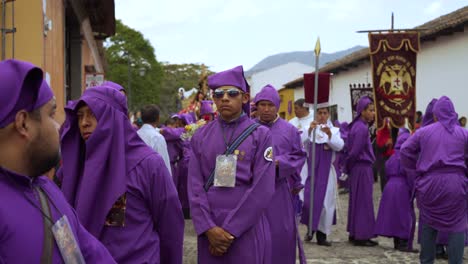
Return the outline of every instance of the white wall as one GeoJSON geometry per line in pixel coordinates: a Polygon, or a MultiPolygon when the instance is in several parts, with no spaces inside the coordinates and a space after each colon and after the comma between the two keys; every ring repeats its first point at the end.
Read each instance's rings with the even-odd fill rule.
{"type": "Polygon", "coordinates": [[[349,85],[354,83],[359,84],[366,84],[372,82],[370,67],[370,62],[367,62],[358,67],[354,68],[347,71],[339,72],[338,74],[332,75],[331,79],[330,98],[330,104],[337,104],[338,110],[338,120],[341,122],[345,121],[350,122],[352,119],[352,113],[350,91],[349,85]]]}
{"type": "Polygon", "coordinates": [[[417,109],[424,113],[426,107],[432,98],[438,98],[444,95],[448,96],[452,101],[459,116],[468,116],[468,26],[465,26],[465,32],[461,33],[456,33],[451,36],[438,37],[435,41],[423,43],[417,59],[417,64],[416,87],[417,91],[416,101],[417,109]]]}
{"type": "Polygon", "coordinates": [[[277,90],[281,89],[285,83],[289,82],[303,76],[304,73],[308,73],[314,71],[313,67],[300,63],[295,62],[291,62],[263,71],[255,73],[251,76],[247,77],[247,80],[251,88],[250,94],[251,94],[252,99],[265,85],[269,84],[273,85],[277,90]]]}
{"type": "MultiPolygon", "coordinates": [[[[417,58],[416,95],[416,102],[417,110],[424,112],[427,105],[433,98],[438,98],[444,95],[450,97],[454,104],[459,116],[468,116],[468,25],[463,33],[456,33],[451,36],[438,37],[435,41],[425,42],[421,43],[421,48],[417,58]]],[[[350,91],[349,84],[354,83],[365,83],[372,82],[370,70],[370,63],[366,62],[358,67],[345,71],[340,72],[332,76],[330,98],[331,104],[338,104],[338,119],[341,121],[351,121],[352,115],[351,110],[350,91]]]]}

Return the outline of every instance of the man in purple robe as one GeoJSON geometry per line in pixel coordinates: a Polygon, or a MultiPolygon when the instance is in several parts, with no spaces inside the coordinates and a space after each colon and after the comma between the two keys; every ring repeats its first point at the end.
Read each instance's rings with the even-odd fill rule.
{"type": "Polygon", "coordinates": [[[266,214],[269,221],[270,229],[272,240],[272,263],[295,263],[296,257],[296,247],[297,229],[291,191],[295,196],[303,187],[299,174],[305,161],[306,154],[302,148],[300,135],[298,130],[291,124],[279,117],[278,112],[280,105],[280,98],[278,93],[273,86],[267,85],[257,94],[254,101],[257,108],[257,121],[270,129],[272,136],[274,158],[276,165],[276,177],[275,188],[276,190],[266,214]],[[289,178],[293,184],[290,189],[288,182],[289,178]]]}
{"type": "MultiPolygon", "coordinates": [[[[331,227],[334,221],[336,205],[336,190],[337,178],[335,169],[333,163],[336,157],[336,153],[342,150],[344,146],[344,142],[341,137],[339,129],[333,126],[329,118],[329,110],[326,106],[318,109],[314,121],[312,121],[307,132],[309,137],[308,145],[309,153],[312,153],[312,144],[316,144],[314,184],[313,207],[312,232],[316,232],[317,244],[321,246],[331,246],[331,243],[327,241],[327,237],[331,232],[331,227]],[[313,137],[313,129],[317,130],[315,140],[313,137]]],[[[301,220],[301,224],[309,225],[310,203],[310,195],[311,173],[309,173],[305,186],[304,197],[304,205],[301,220]]],[[[304,241],[311,241],[313,236],[306,235],[304,241]]],[[[308,159],[308,166],[311,167],[311,159],[308,159]]],[[[309,154],[310,158],[313,155],[309,154]]]]}
{"type": "Polygon", "coordinates": [[[203,264],[218,263],[267,264],[271,263],[271,239],[266,212],[275,191],[275,166],[273,162],[271,133],[268,128],[261,126],[255,127],[255,122],[249,118],[249,87],[244,77],[242,65],[232,69],[217,73],[208,77],[208,86],[214,90],[214,101],[220,114],[216,120],[205,125],[197,130],[191,140],[192,152],[189,165],[189,191],[190,205],[193,221],[198,238],[198,262],[203,264]],[[242,142],[231,154],[224,154],[227,150],[241,134],[247,133],[247,128],[255,128],[242,142]]]}
{"type": "Polygon", "coordinates": [[[421,263],[433,263],[435,256],[436,240],[438,232],[449,232],[448,247],[449,263],[462,263],[466,228],[467,228],[467,192],[466,173],[468,158],[468,132],[457,124],[457,115],[450,99],[443,95],[435,104],[433,110],[436,122],[430,125],[421,128],[403,144],[401,151],[401,163],[404,168],[411,171],[415,170],[418,176],[415,180],[415,190],[417,202],[420,212],[422,227],[421,249],[420,258],[421,263]]]}
{"type": "Polygon", "coordinates": [[[213,109],[212,104],[213,106],[213,101],[209,100],[203,100],[202,102],[201,100],[200,113],[199,119],[202,119],[208,122],[213,121],[215,117],[215,112],[213,109]]]}
{"type": "Polygon", "coordinates": [[[358,114],[349,126],[349,131],[347,141],[347,149],[345,173],[349,175],[350,186],[350,190],[348,214],[348,226],[349,238],[352,243],[357,246],[376,246],[378,243],[370,239],[375,237],[374,230],[375,221],[373,203],[373,189],[374,177],[372,167],[375,159],[369,133],[369,123],[373,121],[375,116],[375,110],[373,102],[369,97],[365,96],[359,99],[356,110],[358,114]]]}
{"type": "Polygon", "coordinates": [[[115,263],[107,249],[82,226],[76,214],[56,185],[43,175],[57,164],[60,158],[58,129],[59,125],[54,119],[56,108],[55,98],[51,89],[43,79],[43,72],[32,64],[15,60],[0,61],[0,82],[2,86],[2,95],[0,99],[0,175],[0,192],[2,200],[0,204],[0,263],[65,263],[65,259],[77,261],[77,256],[82,255],[84,261],[88,263],[115,263]],[[64,250],[61,255],[58,245],[66,240],[59,240],[55,242],[53,230],[57,230],[56,235],[62,233],[68,225],[70,232],[66,237],[76,240],[76,244],[70,243],[60,249],[64,250]],[[74,249],[71,254],[64,249],[74,249]],[[54,229],[61,225],[62,229],[54,229]]]}
{"type": "Polygon", "coordinates": [[[347,146],[346,142],[348,135],[348,125],[350,125],[346,122],[341,122],[339,126],[340,135],[344,142],[345,143],[343,149],[338,153],[337,154],[336,161],[337,167],[340,169],[337,169],[339,180],[338,178],[339,187],[344,189],[339,192],[339,194],[344,194],[349,193],[349,176],[343,173],[343,169],[345,165],[346,157],[346,153],[347,151],[346,146],[347,146]]]}
{"type": "Polygon", "coordinates": [[[193,123],[193,118],[191,114],[187,113],[178,115],[177,116],[178,122],[178,127],[174,128],[166,128],[161,131],[168,144],[168,149],[171,160],[171,165],[174,171],[173,178],[185,219],[190,219],[190,208],[189,204],[187,183],[188,173],[188,165],[190,157],[190,139],[183,139],[182,136],[185,131],[185,126],[193,123]]]}
{"type": "Polygon", "coordinates": [[[380,202],[375,228],[375,234],[377,235],[394,238],[394,248],[401,251],[409,251],[412,247],[408,245],[411,235],[414,213],[411,204],[412,201],[411,196],[412,191],[407,181],[406,173],[400,163],[400,149],[402,145],[410,136],[408,131],[403,130],[399,134],[394,150],[394,154],[389,158],[385,165],[386,175],[388,180],[384,188],[380,202]]]}
{"type": "Polygon", "coordinates": [[[102,86],[87,89],[76,103],[66,110],[67,121],[61,136],[61,148],[63,156],[63,163],[59,175],[63,179],[62,189],[68,201],[75,209],[84,226],[105,245],[118,263],[182,263],[184,221],[181,208],[173,182],[162,158],[142,141],[128,120],[126,97],[115,89],[102,86]]]}

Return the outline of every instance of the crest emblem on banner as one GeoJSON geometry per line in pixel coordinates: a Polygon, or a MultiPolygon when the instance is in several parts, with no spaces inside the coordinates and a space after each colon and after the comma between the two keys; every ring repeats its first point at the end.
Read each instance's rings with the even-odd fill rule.
{"type": "Polygon", "coordinates": [[[377,127],[384,127],[384,118],[389,118],[393,127],[403,127],[405,124],[405,119],[408,119],[410,126],[414,127],[415,110],[416,78],[416,56],[419,49],[419,33],[415,32],[401,33],[369,34],[370,48],[375,100],[377,116],[377,127]]]}

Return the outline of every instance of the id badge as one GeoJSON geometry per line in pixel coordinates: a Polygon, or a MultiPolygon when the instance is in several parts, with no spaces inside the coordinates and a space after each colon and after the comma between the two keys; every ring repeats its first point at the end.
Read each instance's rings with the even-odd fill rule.
{"type": "Polygon", "coordinates": [[[70,227],[70,224],[66,215],[62,216],[52,227],[52,231],[57,244],[65,264],[84,264],[86,263],[84,259],[75,237],[70,227]]]}
{"type": "Polygon", "coordinates": [[[237,156],[238,155],[229,154],[231,155],[221,155],[217,156],[216,161],[215,173],[214,184],[215,187],[235,187],[236,179],[237,156]]]}

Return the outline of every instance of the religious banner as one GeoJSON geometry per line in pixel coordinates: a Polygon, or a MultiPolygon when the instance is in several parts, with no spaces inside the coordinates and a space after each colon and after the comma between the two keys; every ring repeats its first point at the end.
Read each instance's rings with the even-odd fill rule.
{"type": "MultiPolygon", "coordinates": [[[[317,108],[324,107],[328,106],[330,87],[330,73],[319,73],[318,80],[318,89],[317,108]]],[[[305,99],[304,97],[306,103],[312,106],[314,102],[314,88],[315,86],[314,82],[315,78],[315,73],[305,73],[304,76],[304,89],[305,99]]]]}
{"type": "Polygon", "coordinates": [[[374,91],[375,99],[377,128],[382,128],[384,125],[384,119],[388,117],[393,127],[401,127],[405,126],[405,119],[408,119],[409,126],[414,127],[416,106],[415,98],[416,92],[416,57],[420,47],[419,38],[419,33],[415,32],[405,32],[407,33],[369,34],[370,52],[374,91]]]}

